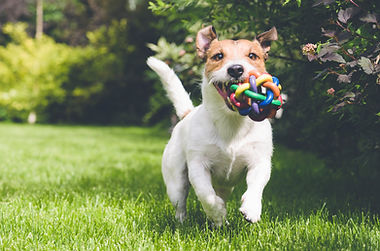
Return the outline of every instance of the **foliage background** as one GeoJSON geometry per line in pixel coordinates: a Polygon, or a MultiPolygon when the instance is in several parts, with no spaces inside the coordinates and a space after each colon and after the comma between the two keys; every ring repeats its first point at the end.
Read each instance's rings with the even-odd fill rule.
{"type": "Polygon", "coordinates": [[[146,46],[147,41],[155,41],[166,22],[158,20],[147,8],[147,1],[123,1],[119,0],[109,1],[88,1],[66,0],[62,1],[44,0],[44,38],[40,41],[34,38],[35,21],[35,1],[28,0],[6,1],[0,2],[0,26],[2,30],[0,37],[0,43],[2,54],[2,75],[0,79],[1,92],[6,96],[25,86],[32,86],[35,90],[50,84],[41,80],[48,79],[54,85],[50,87],[58,92],[60,96],[48,95],[50,99],[48,103],[41,92],[32,100],[28,100],[28,94],[24,98],[25,103],[22,107],[11,100],[2,101],[0,120],[25,121],[29,111],[36,110],[39,122],[46,123],[85,123],[108,124],[141,124],[143,115],[148,111],[149,96],[154,92],[151,83],[145,79],[144,73],[146,69],[145,58],[152,53],[146,46]],[[51,53],[55,52],[67,55],[66,60],[59,56],[54,57],[51,53]],[[23,37],[17,40],[15,36],[16,29],[19,34],[26,30],[27,34],[23,33],[23,37]],[[40,73],[29,71],[31,65],[40,69],[40,73]],[[19,68],[19,64],[26,65],[26,69],[19,68]],[[18,25],[21,20],[28,25],[18,25]],[[13,64],[8,62],[9,57],[13,59],[13,64]],[[26,44],[33,44],[31,48],[27,48],[26,44]],[[37,66],[40,62],[44,62],[42,66],[37,66]]]}
{"type": "MultiPolygon", "coordinates": [[[[379,4],[372,1],[334,1],[328,0],[306,1],[190,1],[157,1],[151,3],[150,8],[157,14],[180,20],[191,35],[205,23],[214,25],[221,38],[233,38],[240,37],[251,38],[275,25],[279,33],[279,40],[272,46],[267,67],[267,71],[279,77],[289,97],[283,118],[274,124],[275,139],[292,147],[300,147],[317,153],[326,160],[329,166],[352,181],[352,186],[346,187],[347,191],[358,192],[375,197],[380,187],[377,181],[380,176],[379,164],[380,158],[380,106],[377,98],[380,93],[379,77],[380,25],[379,4]],[[315,42],[315,51],[309,51],[303,46],[315,42]],[[198,20],[195,24],[191,20],[198,20]]],[[[197,61],[189,57],[175,58],[166,48],[175,47],[160,40],[157,47],[151,46],[160,58],[175,62],[173,68],[184,69],[183,79],[191,78],[194,72],[201,73],[197,67],[189,69],[188,65],[197,65],[197,61]]],[[[183,43],[177,46],[182,50],[181,54],[185,55],[186,45],[183,43]]]]}
{"type": "Polygon", "coordinates": [[[282,120],[274,122],[275,140],[291,147],[306,149],[317,153],[327,162],[329,167],[352,181],[345,189],[377,197],[375,191],[379,190],[380,137],[379,104],[379,4],[375,1],[290,0],[280,1],[264,1],[164,0],[149,1],[145,0],[64,0],[60,1],[44,0],[44,36],[40,39],[34,39],[36,5],[34,0],[2,0],[0,6],[0,120],[25,122],[31,113],[36,112],[38,123],[122,124],[151,125],[160,123],[168,127],[173,111],[171,105],[167,99],[155,74],[147,69],[145,62],[147,57],[154,54],[168,63],[179,74],[195,103],[201,103],[198,83],[201,78],[202,63],[194,54],[194,40],[196,33],[203,25],[213,24],[221,38],[251,38],[275,25],[279,33],[279,40],[273,44],[267,66],[267,71],[279,77],[289,97],[282,120]],[[307,43],[316,44],[314,50],[302,50],[307,43]]]}

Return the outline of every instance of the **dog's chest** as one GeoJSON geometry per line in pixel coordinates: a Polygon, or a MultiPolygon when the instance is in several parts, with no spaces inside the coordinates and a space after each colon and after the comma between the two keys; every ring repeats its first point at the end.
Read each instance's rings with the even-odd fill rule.
{"type": "Polygon", "coordinates": [[[235,182],[236,179],[238,179],[247,166],[247,157],[248,153],[246,147],[241,144],[235,143],[227,144],[219,142],[209,148],[207,152],[207,156],[211,157],[211,170],[213,177],[219,179],[224,180],[230,182],[235,182]]]}

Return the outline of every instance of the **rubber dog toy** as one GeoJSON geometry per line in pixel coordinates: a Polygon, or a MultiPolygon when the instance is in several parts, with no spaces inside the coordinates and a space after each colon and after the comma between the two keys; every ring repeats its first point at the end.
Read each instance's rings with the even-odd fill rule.
{"type": "Polygon", "coordinates": [[[248,77],[244,83],[233,84],[230,88],[232,92],[229,98],[233,107],[233,109],[238,111],[241,116],[248,116],[255,121],[261,121],[267,118],[273,118],[276,114],[277,110],[281,108],[283,101],[280,92],[282,88],[279,82],[278,78],[274,77],[267,73],[259,74],[256,72],[250,72],[248,77]],[[261,94],[262,90],[262,86],[266,88],[266,95],[261,94]]]}

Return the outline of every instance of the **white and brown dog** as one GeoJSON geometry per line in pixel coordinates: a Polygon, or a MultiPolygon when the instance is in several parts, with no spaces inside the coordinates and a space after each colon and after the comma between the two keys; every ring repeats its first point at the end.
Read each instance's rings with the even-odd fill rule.
{"type": "Polygon", "coordinates": [[[229,86],[233,83],[242,82],[247,78],[250,71],[255,70],[260,73],[266,72],[265,63],[272,40],[277,40],[277,32],[274,27],[270,30],[259,35],[252,41],[246,40],[218,40],[215,30],[211,25],[198,32],[196,42],[198,55],[206,60],[201,88],[202,92],[202,104],[194,108],[188,94],[183,87],[181,82],[174,72],[163,62],[153,57],[148,58],[147,63],[160,77],[169,98],[173,103],[178,117],[182,119],[175,127],[163,154],[162,165],[163,176],[170,200],[176,209],[176,218],[182,223],[186,216],[186,202],[190,184],[191,184],[207,215],[218,227],[226,221],[226,199],[232,191],[234,186],[246,172],[247,191],[243,194],[240,210],[246,220],[256,222],[260,220],[262,208],[262,198],[263,190],[270,178],[271,169],[272,143],[272,130],[269,121],[256,122],[233,111],[227,97],[230,95],[229,86]]]}

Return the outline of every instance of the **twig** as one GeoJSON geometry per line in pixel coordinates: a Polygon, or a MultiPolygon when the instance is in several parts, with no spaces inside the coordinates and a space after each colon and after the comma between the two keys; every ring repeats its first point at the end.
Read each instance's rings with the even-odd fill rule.
{"type": "Polygon", "coordinates": [[[353,1],[354,0],[348,0],[357,7],[358,7],[360,6],[353,1]]]}
{"type": "Polygon", "coordinates": [[[375,64],[376,66],[379,62],[380,58],[380,53],[376,58],[375,64]]]}
{"type": "Polygon", "coordinates": [[[344,27],[337,19],[336,24],[344,30],[349,32],[352,33],[351,30],[345,27],[344,27]]]}
{"type": "Polygon", "coordinates": [[[334,74],[340,76],[338,75],[342,75],[340,74],[339,73],[335,71],[330,68],[328,68],[326,69],[330,72],[328,73],[334,74]]]}

